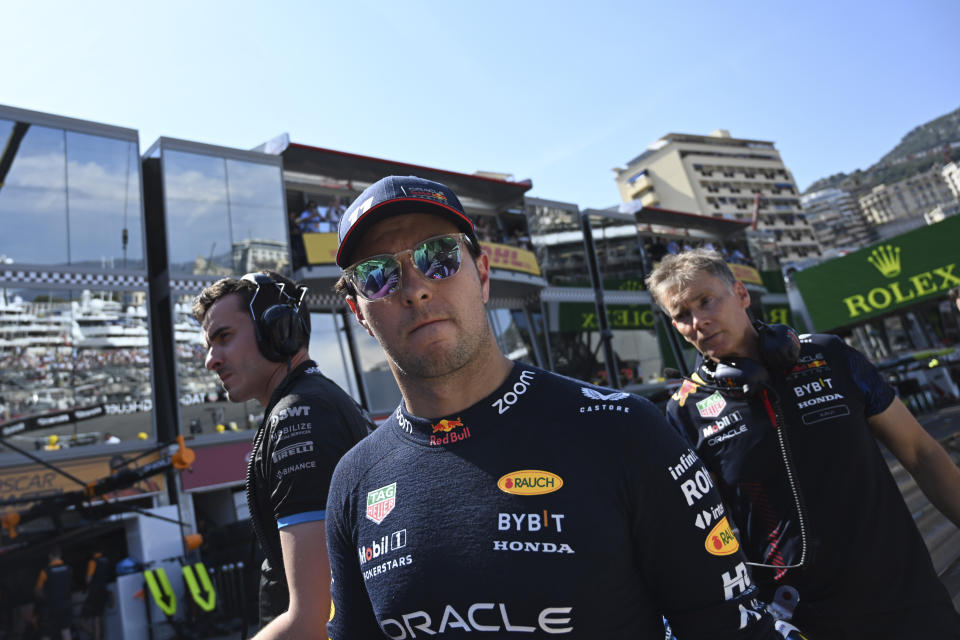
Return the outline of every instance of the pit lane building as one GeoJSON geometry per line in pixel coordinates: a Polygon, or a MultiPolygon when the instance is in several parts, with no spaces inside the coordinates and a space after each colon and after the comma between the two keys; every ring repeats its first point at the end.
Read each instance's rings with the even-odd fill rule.
{"type": "MultiPolygon", "coordinates": [[[[227,403],[215,375],[204,370],[204,336],[189,312],[194,295],[220,277],[273,268],[308,284],[312,326],[310,352],[324,372],[377,416],[386,416],[400,397],[380,348],[330,290],[338,275],[334,220],[365,187],[387,174],[413,174],[447,183],[461,198],[493,266],[488,316],[502,351],[510,357],[579,378],[655,396],[665,388],[660,375],[665,365],[686,369],[694,355],[654,309],[641,281],[669,245],[710,245],[728,252],[732,266],[753,294],[756,315],[774,322],[794,322],[779,269],[763,270],[749,260],[751,244],[770,260],[814,253],[810,232],[797,208],[795,186],[771,144],[723,137],[666,136],[664,145],[632,162],[619,181],[625,202],[605,209],[580,209],[579,205],[529,197],[531,182],[501,174],[457,172],[331,150],[279,136],[250,151],[161,137],[142,152],[136,130],[0,106],[0,367],[0,436],[85,482],[108,475],[120,466],[150,464],[157,446],[184,434],[197,454],[193,472],[156,475],[113,497],[137,508],[165,508],[190,531],[215,532],[247,517],[242,485],[252,436],[264,410],[257,402],[227,403]],[[688,193],[677,195],[659,176],[671,162],[686,177],[688,193]],[[753,238],[747,234],[757,190],[761,191],[759,229],[770,232],[753,238]]],[[[76,482],[6,448],[0,448],[0,500],[41,498],[76,489],[76,482]]],[[[67,554],[84,555],[94,538],[125,554],[151,554],[150,527],[121,518],[92,525],[73,515],[63,523],[67,554]]],[[[49,520],[22,524],[25,539],[50,537],[49,520]]],[[[219,558],[237,551],[224,542],[219,558]]],[[[0,550],[13,543],[4,531],[0,550]]]]}

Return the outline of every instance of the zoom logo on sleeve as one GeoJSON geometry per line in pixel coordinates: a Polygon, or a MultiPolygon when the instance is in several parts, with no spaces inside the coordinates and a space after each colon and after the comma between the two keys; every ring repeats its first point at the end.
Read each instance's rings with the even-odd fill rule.
{"type": "Polygon", "coordinates": [[[532,383],[534,376],[534,372],[527,370],[523,370],[519,377],[519,381],[515,382],[511,390],[504,393],[502,397],[496,400],[491,406],[497,408],[499,416],[508,411],[512,406],[518,402],[520,396],[524,395],[532,383]]]}

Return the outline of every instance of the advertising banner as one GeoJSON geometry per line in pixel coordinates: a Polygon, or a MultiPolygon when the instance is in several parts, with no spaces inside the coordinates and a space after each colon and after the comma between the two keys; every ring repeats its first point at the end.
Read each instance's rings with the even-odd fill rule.
{"type": "Polygon", "coordinates": [[[491,268],[527,273],[532,275],[539,276],[541,272],[534,253],[530,251],[509,245],[486,242],[481,242],[482,251],[489,256],[491,268]]]}
{"type": "Polygon", "coordinates": [[[310,265],[331,265],[335,264],[336,254],[338,246],[338,233],[303,233],[303,238],[307,262],[310,265]]]}
{"type": "MultiPolygon", "coordinates": [[[[51,497],[62,493],[75,491],[83,488],[78,483],[59,473],[37,464],[24,465],[4,468],[0,473],[0,502],[8,500],[51,497]]],[[[123,456],[100,455],[92,457],[61,461],[55,461],[56,466],[71,475],[85,482],[89,483],[105,477],[124,465],[123,456]]],[[[119,497],[138,497],[155,494],[164,490],[164,474],[158,474],[147,478],[131,487],[106,495],[111,499],[119,497]]],[[[160,455],[154,452],[131,463],[132,469],[140,468],[158,460],[160,455]]],[[[139,454],[134,452],[123,454],[128,458],[132,458],[139,454]]],[[[24,508],[28,505],[21,505],[17,508],[24,508]]]]}
{"type": "Polygon", "coordinates": [[[816,331],[827,331],[902,309],[923,301],[947,295],[948,289],[960,285],[960,243],[960,216],[954,216],[937,223],[883,241],[850,254],[795,273],[793,279],[802,296],[816,331]]]}
{"type": "Polygon", "coordinates": [[[746,284],[753,284],[761,286],[764,284],[761,276],[758,270],[747,265],[736,263],[727,263],[733,274],[736,278],[746,284]]]}
{"type": "MultiPolygon", "coordinates": [[[[562,332],[599,331],[599,324],[596,313],[596,305],[591,302],[558,302],[558,330],[562,332]]],[[[654,326],[654,317],[650,305],[634,305],[608,304],[606,308],[609,327],[613,330],[652,330],[654,326]]]]}

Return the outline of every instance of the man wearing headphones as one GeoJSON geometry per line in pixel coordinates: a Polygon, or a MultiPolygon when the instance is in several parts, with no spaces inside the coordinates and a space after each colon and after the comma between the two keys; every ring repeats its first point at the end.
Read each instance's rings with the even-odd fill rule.
{"type": "Polygon", "coordinates": [[[203,290],[194,303],[193,314],[202,326],[207,346],[206,367],[217,373],[230,401],[258,400],[265,408],[264,417],[256,433],[248,467],[246,489],[252,527],[265,556],[260,583],[260,615],[262,628],[257,638],[326,638],[324,628],[329,612],[329,566],[325,537],[326,498],[332,472],[340,457],[374,428],[364,409],[321,373],[307,353],[311,323],[304,299],[307,290],[275,272],[246,274],[242,279],[224,278],[203,290]]]}
{"type": "Polygon", "coordinates": [[[738,527],[748,559],[768,601],[782,584],[795,588],[800,596],[793,620],[810,638],[960,638],[960,620],[933,568],[928,552],[875,440],[879,439],[896,455],[934,505],[960,526],[960,471],[899,400],[873,365],[836,336],[817,334],[798,336],[787,326],[755,323],[749,314],[750,294],[716,252],[696,250],[665,258],[647,279],[648,289],[680,334],[701,353],[696,369],[667,403],[668,420],[690,440],[711,473],[738,527]]]}

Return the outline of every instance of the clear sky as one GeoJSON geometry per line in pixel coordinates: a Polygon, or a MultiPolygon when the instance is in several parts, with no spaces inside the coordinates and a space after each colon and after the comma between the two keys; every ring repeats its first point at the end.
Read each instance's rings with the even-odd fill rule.
{"type": "Polygon", "coordinates": [[[705,134],[722,127],[734,136],[774,141],[802,190],[819,177],[869,166],[895,145],[911,128],[960,107],[960,71],[956,59],[960,4],[957,0],[850,2],[700,2],[485,0],[481,2],[450,0],[251,2],[244,0],[45,2],[7,2],[0,14],[0,103],[138,129],[142,153],[160,135],[247,149],[286,131],[296,142],[461,172],[495,171],[533,180],[532,196],[603,208],[620,201],[611,168],[623,165],[667,132],[705,134]]]}

